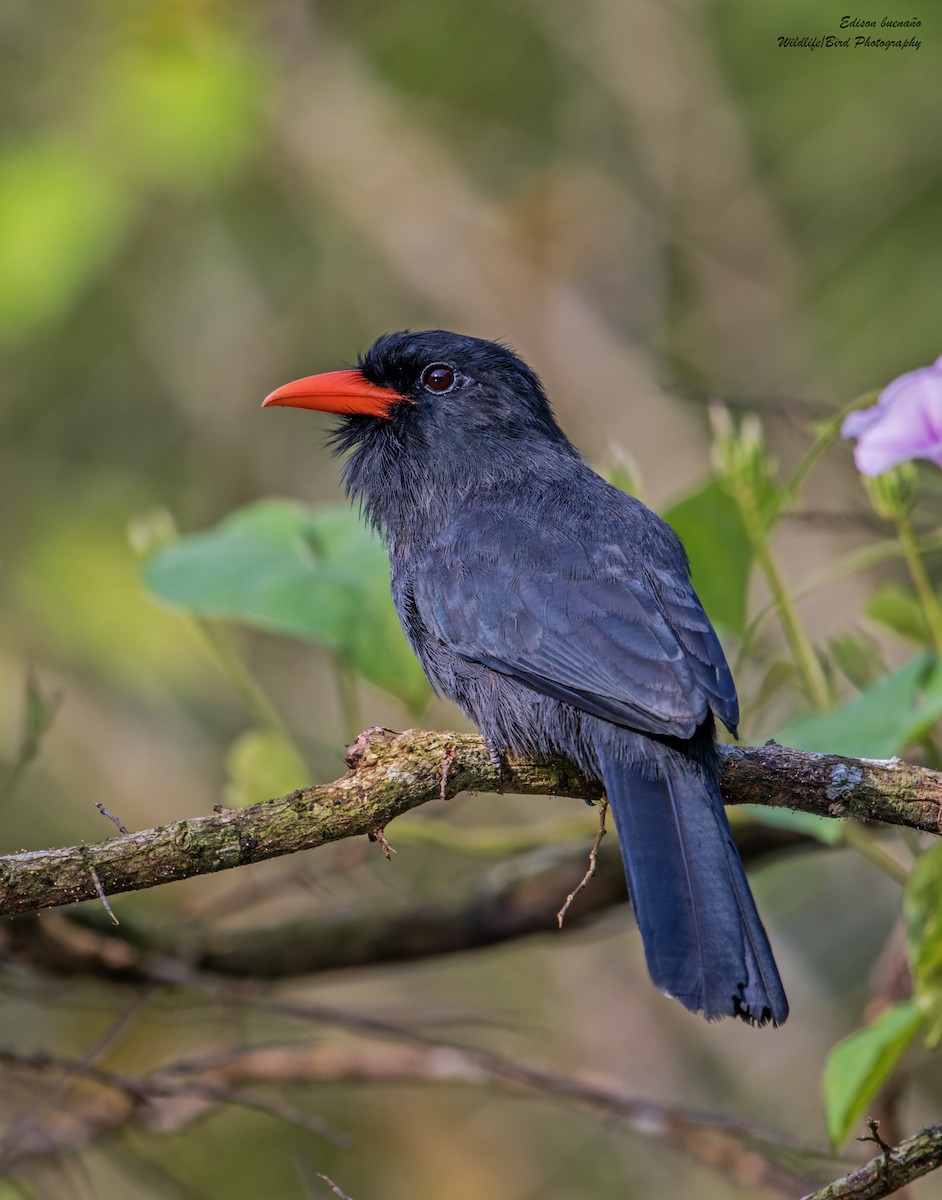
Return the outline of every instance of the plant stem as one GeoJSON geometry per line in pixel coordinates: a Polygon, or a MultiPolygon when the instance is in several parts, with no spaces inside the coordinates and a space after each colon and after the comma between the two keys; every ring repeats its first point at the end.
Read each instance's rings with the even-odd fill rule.
{"type": "Polygon", "coordinates": [[[338,697],[345,738],[352,741],[363,727],[362,717],[355,677],[348,665],[335,653],[332,658],[338,697]]]}
{"type": "Polygon", "coordinates": [[[301,762],[305,760],[273,703],[245,664],[229,645],[224,637],[219,635],[211,624],[197,618],[191,618],[188,622],[209,656],[241,697],[247,708],[260,725],[276,732],[294,751],[301,762]]]}
{"type": "Polygon", "coordinates": [[[893,520],[911,578],[921,605],[936,653],[942,658],[942,607],[930,581],[909,516],[904,511],[896,511],[893,515],[893,520]]]}
{"type": "MultiPolygon", "coordinates": [[[[809,575],[791,590],[791,597],[794,602],[815,591],[846,576],[905,556],[898,536],[857,548],[837,558],[827,567],[809,575]]],[[[737,654],[737,666],[741,668],[761,626],[776,610],[776,602],[770,601],[753,617],[742,636],[737,654]]],[[[942,551],[942,531],[915,540],[915,548],[920,555],[942,551]]]]}
{"type": "Polygon", "coordinates": [[[783,489],[788,504],[792,505],[797,501],[798,495],[806,479],[819,460],[838,438],[845,412],[841,412],[827,422],[820,430],[814,441],[799,463],[792,476],[783,489]]]}
{"type": "Polygon", "coordinates": [[[775,605],[807,694],[817,709],[829,709],[833,703],[831,690],[816,652],[799,618],[787,591],[765,538],[755,538],[753,543],[755,555],[769,585],[775,605]]]}
{"type": "Polygon", "coordinates": [[[882,843],[869,829],[854,820],[847,820],[842,827],[842,841],[849,847],[855,850],[900,885],[905,886],[909,878],[909,871],[882,843]]]}

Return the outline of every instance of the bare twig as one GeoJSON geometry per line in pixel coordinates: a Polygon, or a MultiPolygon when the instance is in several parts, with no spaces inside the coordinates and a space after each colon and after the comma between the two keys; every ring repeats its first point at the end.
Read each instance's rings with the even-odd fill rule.
{"type": "Polygon", "coordinates": [[[109,811],[103,804],[96,802],[95,806],[98,811],[114,823],[122,834],[127,835],[129,831],[118,816],[109,811]]]}
{"type": "Polygon", "coordinates": [[[562,930],[567,913],[575,898],[597,874],[598,856],[601,843],[606,831],[605,826],[605,819],[608,805],[606,801],[602,801],[599,806],[599,824],[597,833],[589,853],[588,868],[576,887],[567,897],[563,905],[557,914],[558,927],[562,930]]]}
{"type": "Polygon", "coordinates": [[[316,1164],[310,1161],[307,1153],[296,1152],[294,1159],[295,1166],[301,1182],[304,1187],[304,1196],[310,1198],[322,1195],[322,1190],[314,1181],[319,1180],[326,1184],[329,1189],[343,1200],[354,1200],[351,1196],[345,1191],[329,1176],[319,1169],[316,1164]]]}
{"type": "Polygon", "coordinates": [[[378,828],[368,832],[369,840],[378,844],[387,860],[391,860],[393,856],[396,852],[386,837],[384,828],[378,828]]]}
{"type": "MultiPolygon", "coordinates": [[[[358,738],[347,775],[331,784],[307,788],[256,805],[137,832],[96,845],[21,853],[0,858],[0,915],[10,915],[90,898],[101,890],[114,894],[231,868],[385,828],[393,818],[441,796],[441,758],[450,746],[455,751],[445,790],[450,797],[463,790],[494,791],[502,782],[508,791],[526,794],[559,794],[598,800],[601,789],[564,760],[509,762],[499,780],[481,737],[448,733],[370,731],[358,738]]],[[[853,816],[939,833],[942,773],[891,760],[879,762],[808,753],[773,745],[753,748],[721,747],[726,802],[784,806],[831,817],[853,816]]]]}
{"type": "Polygon", "coordinates": [[[317,1172],[317,1177],[325,1182],[332,1192],[343,1200],[354,1200],[351,1196],[340,1188],[329,1176],[321,1172],[317,1172]]]}
{"type": "Polygon", "coordinates": [[[855,1140],[862,1142],[871,1142],[878,1145],[883,1154],[885,1160],[888,1165],[892,1162],[894,1153],[893,1146],[884,1139],[880,1133],[880,1121],[873,1118],[868,1118],[867,1124],[870,1131],[869,1135],[859,1137],[855,1140]]]}
{"type": "Polygon", "coordinates": [[[95,867],[90,865],[88,869],[95,887],[96,892],[104,907],[108,913],[114,925],[119,925],[120,923],[113,910],[101,884],[97,873],[95,867]]]}
{"type": "Polygon", "coordinates": [[[485,1089],[579,1107],[619,1122],[639,1136],[664,1143],[728,1175],[787,1198],[826,1175],[832,1160],[733,1119],[688,1111],[630,1096],[615,1085],[531,1067],[499,1053],[430,1039],[377,1020],[377,1035],[398,1040],[367,1046],[317,1041],[237,1048],[139,1076],[128,1076],[50,1056],[0,1052],[5,1070],[42,1076],[47,1070],[70,1070],[96,1087],[65,1125],[53,1123],[20,1145],[7,1161],[15,1166],[29,1158],[77,1148],[106,1133],[115,1133],[133,1120],[161,1130],[179,1130],[205,1114],[215,1102],[253,1107],[310,1130],[315,1118],[245,1089],[266,1086],[409,1084],[485,1089]]]}
{"type": "MultiPolygon", "coordinates": [[[[237,1049],[218,1057],[209,1064],[180,1062],[147,1074],[135,1076],[104,1069],[91,1062],[51,1055],[0,1050],[0,1059],[6,1074],[41,1079],[50,1071],[86,1081],[94,1087],[78,1104],[71,1096],[60,1112],[44,1124],[22,1124],[15,1142],[4,1146],[0,1167],[8,1167],[30,1157],[41,1157],[82,1146],[133,1121],[163,1132],[180,1130],[218,1104],[262,1112],[343,1147],[350,1145],[349,1139],[322,1120],[278,1098],[245,1090],[245,1083],[285,1083],[289,1072],[265,1074],[254,1062],[270,1048],[237,1049]],[[246,1062],[246,1070],[240,1072],[239,1062],[246,1062]]],[[[283,1068],[299,1047],[283,1047],[275,1065],[283,1068]]],[[[304,1082],[296,1071],[295,1081],[304,1082]]]]}
{"type": "MultiPolygon", "coordinates": [[[[7,1158],[15,1155],[20,1139],[28,1135],[39,1124],[44,1113],[58,1104],[63,1102],[77,1072],[70,1067],[61,1069],[45,1092],[38,1095],[25,1112],[20,1114],[0,1140],[0,1167],[7,1158]]],[[[77,1062],[79,1070],[82,1065],[92,1067],[118,1042],[137,1019],[150,1000],[150,992],[144,992],[134,998],[132,1002],[85,1052],[77,1062]]]]}
{"type": "MultiPolygon", "coordinates": [[[[942,1166],[942,1125],[935,1125],[902,1142],[896,1147],[884,1147],[881,1143],[881,1154],[864,1165],[815,1192],[806,1195],[803,1200],[880,1200],[897,1192],[905,1186],[942,1166]]],[[[860,1140],[878,1140],[875,1134],[873,1139],[865,1138],[860,1140]]]]}

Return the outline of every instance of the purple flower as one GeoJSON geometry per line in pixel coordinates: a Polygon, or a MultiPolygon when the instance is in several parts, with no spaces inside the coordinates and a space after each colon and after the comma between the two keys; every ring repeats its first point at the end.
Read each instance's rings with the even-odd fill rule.
{"type": "Polygon", "coordinates": [[[891,383],[881,394],[875,407],[847,414],[840,432],[844,438],[856,438],[855,463],[861,473],[870,476],[878,475],[903,462],[915,458],[927,459],[942,468],[942,356],[932,366],[918,369],[903,375],[891,383]]]}

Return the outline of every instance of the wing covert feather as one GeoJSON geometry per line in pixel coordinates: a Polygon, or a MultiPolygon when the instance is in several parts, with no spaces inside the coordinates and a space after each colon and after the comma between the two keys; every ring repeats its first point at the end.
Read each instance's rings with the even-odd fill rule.
{"type": "Polygon", "coordinates": [[[669,571],[633,575],[622,555],[607,555],[604,563],[593,563],[585,547],[533,534],[524,542],[504,531],[507,553],[491,552],[478,524],[475,539],[456,536],[430,548],[413,579],[414,600],[429,632],[467,660],[475,661],[606,720],[646,732],[690,738],[711,707],[729,725],[738,719],[734,686],[720,645],[688,581],[669,571]]]}

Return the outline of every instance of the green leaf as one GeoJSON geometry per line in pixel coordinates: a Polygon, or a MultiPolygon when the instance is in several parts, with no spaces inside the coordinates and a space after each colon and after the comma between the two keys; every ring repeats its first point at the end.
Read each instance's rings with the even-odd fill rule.
{"type": "Polygon", "coordinates": [[[719,482],[712,480],[662,514],[684,543],[690,560],[693,584],[706,611],[715,624],[729,630],[741,630],[746,624],[747,594],[752,555],[748,537],[735,502],[719,482]]]}
{"type": "Polygon", "coordinates": [[[330,647],[355,672],[403,701],[414,714],[420,712],[429,697],[428,685],[404,637],[391,600],[387,559],[382,547],[347,505],[329,505],[311,509],[287,500],[263,500],[231,514],[212,531],[185,537],[159,551],[143,568],[144,581],[157,597],[197,615],[231,620],[278,633],[296,636],[330,647]]]}
{"type": "Polygon", "coordinates": [[[832,1048],[825,1065],[823,1080],[826,1126],[832,1144],[836,1149],[844,1142],[923,1025],[923,1014],[915,1001],[903,1001],[889,1008],[872,1022],[845,1038],[832,1048]]]}
{"type": "Polygon", "coordinates": [[[937,843],[919,858],[906,885],[903,900],[903,912],[906,924],[908,950],[916,998],[930,1022],[930,1041],[936,1043],[942,1034],[942,843],[937,843]]]}
{"type": "Polygon", "coordinates": [[[228,778],[224,791],[226,803],[234,808],[261,802],[270,798],[285,795],[306,784],[310,778],[310,772],[293,747],[280,733],[271,729],[252,729],[240,736],[230,748],[226,762],[228,778]]]}
{"type": "Polygon", "coordinates": [[[942,665],[932,653],[922,653],[836,709],[803,717],[776,735],[776,741],[798,749],[873,759],[886,759],[899,753],[916,740],[942,715],[942,665]]]}
{"type": "Polygon", "coordinates": [[[77,147],[50,139],[17,146],[9,146],[0,151],[0,330],[16,333],[63,316],[95,273],[106,263],[124,233],[128,208],[125,195],[100,164],[95,164],[77,147]]]}
{"type": "Polygon", "coordinates": [[[876,639],[865,634],[844,633],[828,639],[828,657],[854,687],[860,690],[872,685],[885,675],[886,667],[880,647],[876,639]]]}
{"type": "Polygon", "coordinates": [[[902,637],[923,646],[931,645],[931,637],[922,607],[913,592],[896,584],[890,584],[876,590],[867,602],[866,611],[868,616],[886,626],[902,637]]]}

